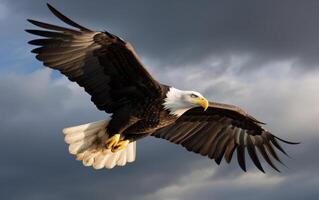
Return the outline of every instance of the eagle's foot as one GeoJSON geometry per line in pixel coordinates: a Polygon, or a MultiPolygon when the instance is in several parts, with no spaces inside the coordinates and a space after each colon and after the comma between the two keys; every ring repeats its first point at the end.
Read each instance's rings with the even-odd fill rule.
{"type": "Polygon", "coordinates": [[[107,149],[113,149],[113,147],[119,143],[120,138],[120,134],[116,134],[106,140],[105,143],[107,149]]]}
{"type": "Polygon", "coordinates": [[[123,140],[117,143],[117,144],[112,147],[111,151],[114,153],[115,153],[121,150],[126,148],[129,143],[129,140],[123,140]]]}

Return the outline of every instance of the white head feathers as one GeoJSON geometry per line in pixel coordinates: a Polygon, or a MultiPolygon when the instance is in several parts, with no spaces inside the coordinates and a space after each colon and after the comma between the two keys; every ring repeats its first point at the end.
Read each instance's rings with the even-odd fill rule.
{"type": "Polygon", "coordinates": [[[197,92],[193,91],[185,91],[179,90],[173,87],[171,87],[167,93],[163,104],[165,109],[169,111],[170,113],[179,117],[180,116],[185,112],[190,109],[198,106],[199,105],[195,104],[192,98],[204,98],[203,95],[197,92]]]}

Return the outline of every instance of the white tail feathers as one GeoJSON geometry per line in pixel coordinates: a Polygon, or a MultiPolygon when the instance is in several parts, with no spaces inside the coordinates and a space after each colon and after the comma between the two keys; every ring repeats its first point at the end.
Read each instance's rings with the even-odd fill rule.
{"type": "Polygon", "coordinates": [[[108,148],[107,150],[104,143],[107,138],[108,138],[108,134],[106,132],[106,126],[108,125],[109,119],[95,122],[63,129],[63,133],[65,134],[65,141],[69,146],[69,152],[76,156],[76,160],[82,160],[84,166],[93,166],[94,169],[99,169],[106,168],[110,169],[116,166],[124,166],[128,162],[133,162],[136,157],[136,142],[132,142],[128,144],[127,148],[115,153],[111,152],[108,148]]]}

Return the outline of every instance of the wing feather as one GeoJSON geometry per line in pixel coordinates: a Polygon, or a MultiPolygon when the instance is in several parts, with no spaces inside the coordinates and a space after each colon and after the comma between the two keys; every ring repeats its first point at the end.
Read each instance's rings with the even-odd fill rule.
{"type": "Polygon", "coordinates": [[[246,172],[246,168],[245,157],[245,149],[243,145],[239,145],[237,148],[237,159],[238,163],[242,170],[246,172]]]}
{"type": "Polygon", "coordinates": [[[98,109],[111,113],[127,104],[134,105],[139,103],[143,103],[145,96],[151,96],[156,97],[162,95],[162,86],[148,73],[131,45],[118,37],[107,32],[101,32],[93,31],[78,24],[65,16],[60,12],[48,4],[48,7],[55,16],[73,28],[68,28],[28,19],[30,23],[45,30],[40,30],[28,29],[27,32],[44,38],[38,38],[30,41],[29,44],[39,46],[31,51],[36,54],[36,58],[42,62],[47,67],[58,70],[72,81],[76,82],[90,94],[92,102],[96,105],[98,109]],[[129,93],[127,88],[133,88],[129,93]]]}
{"type": "Polygon", "coordinates": [[[226,150],[226,141],[227,143],[230,137],[231,128],[227,127],[225,131],[223,132],[223,136],[221,136],[217,143],[216,149],[214,153],[213,157],[216,163],[219,165],[226,150]]]}
{"type": "Polygon", "coordinates": [[[53,14],[61,20],[67,24],[69,24],[69,25],[80,29],[81,31],[85,31],[92,32],[92,31],[76,23],[70,19],[65,16],[49,4],[47,4],[48,7],[53,14]]]}
{"type": "Polygon", "coordinates": [[[247,150],[249,156],[255,165],[260,171],[264,172],[263,168],[257,153],[256,148],[265,161],[274,169],[279,171],[271,159],[272,157],[279,162],[281,162],[274,148],[275,147],[280,151],[287,154],[279,144],[278,140],[290,144],[297,144],[280,139],[264,129],[261,125],[263,124],[250,115],[245,112],[240,108],[235,106],[217,103],[211,103],[207,111],[203,112],[201,108],[194,108],[186,112],[172,125],[163,128],[153,133],[153,136],[166,139],[176,144],[180,144],[188,150],[208,157],[215,160],[215,162],[219,165],[223,157],[229,164],[236,150],[238,164],[242,170],[246,171],[246,164],[245,151],[247,150]]]}
{"type": "Polygon", "coordinates": [[[230,140],[226,148],[225,155],[226,156],[224,156],[227,163],[231,163],[230,162],[232,158],[233,153],[235,150],[237,146],[237,145],[234,139],[230,139],[230,140]]]}
{"type": "Polygon", "coordinates": [[[247,150],[250,157],[257,168],[261,171],[265,173],[265,172],[261,164],[257,155],[255,147],[252,142],[250,137],[248,137],[247,142],[247,150]]]}

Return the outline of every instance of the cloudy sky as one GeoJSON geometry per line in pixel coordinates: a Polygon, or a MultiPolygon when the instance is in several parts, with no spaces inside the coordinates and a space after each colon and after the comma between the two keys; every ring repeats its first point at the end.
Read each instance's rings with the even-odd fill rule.
{"type": "Polygon", "coordinates": [[[22,30],[33,27],[24,19],[31,18],[60,24],[47,9],[44,1],[37,0],[21,1],[0,0],[0,114],[0,150],[1,154],[0,169],[0,199],[12,200],[91,199],[150,199],[154,200],[231,199],[319,199],[319,159],[318,154],[319,120],[319,1],[311,0],[262,0],[189,1],[130,1],[116,0],[66,1],[58,0],[49,2],[74,20],[87,27],[98,30],[107,30],[124,38],[132,43],[150,72],[161,82],[183,89],[191,89],[199,91],[212,100],[235,104],[241,106],[262,121],[267,122],[267,128],[280,137],[302,143],[296,146],[285,146],[292,158],[283,158],[288,167],[281,166],[282,174],[266,167],[267,173],[263,175],[250,165],[248,172],[244,174],[237,165],[236,158],[229,166],[223,162],[219,167],[209,159],[187,152],[183,148],[159,139],[149,138],[138,142],[137,159],[134,163],[113,169],[96,171],[90,168],[85,168],[69,154],[63,140],[62,128],[103,119],[106,114],[96,109],[82,89],[71,83],[57,73],[42,67],[30,52],[31,48],[26,42],[33,38],[22,30]]]}

